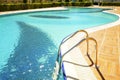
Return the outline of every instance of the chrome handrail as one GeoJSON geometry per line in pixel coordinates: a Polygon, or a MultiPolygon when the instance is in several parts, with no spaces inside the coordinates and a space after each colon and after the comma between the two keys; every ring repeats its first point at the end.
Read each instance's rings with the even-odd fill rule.
{"type": "MultiPolygon", "coordinates": [[[[66,37],[61,42],[59,47],[59,51],[58,51],[57,62],[59,60],[59,56],[61,52],[60,51],[61,49],[60,48],[61,48],[61,45],[74,36],[73,36],[76,35],[77,33],[82,32],[86,33],[86,38],[88,37],[88,34],[87,31],[83,30],[76,31],[75,33],[73,33],[71,36],[68,36],[66,37]],[[66,38],[68,38],[66,39],[66,38]]],[[[87,47],[87,52],[89,47],[88,43],[87,44],[88,47],[87,47]]],[[[89,42],[87,41],[87,42],[89,42]]]]}
{"type": "MultiPolygon", "coordinates": [[[[98,60],[98,46],[97,42],[94,38],[90,37],[88,37],[82,40],[70,49],[71,50],[65,51],[67,52],[63,54],[65,55],[63,55],[61,61],[62,63],[64,56],[69,52],[75,47],[78,45],[79,45],[86,40],[87,42],[88,40],[87,44],[89,41],[90,40],[91,40],[95,42],[96,44],[96,58],[95,63],[96,67],[98,64],[97,60],[98,62],[97,58],[98,60]]],[[[88,43],[88,45],[89,45],[89,44],[88,43]]],[[[87,48],[87,50],[88,50],[88,49],[87,48]]],[[[61,63],[61,65],[62,65],[62,64],[61,63]]]]}
{"type": "MultiPolygon", "coordinates": [[[[98,61],[97,63],[98,53],[98,46],[97,41],[93,38],[88,36],[88,35],[87,31],[84,30],[80,30],[78,31],[74,33],[72,33],[74,34],[68,37],[67,35],[67,40],[65,37],[61,42],[61,43],[59,47],[58,55],[56,61],[58,61],[59,62],[59,67],[58,74],[60,74],[61,66],[62,68],[62,62],[65,55],[75,47],[80,44],[86,40],[87,44],[87,55],[89,52],[89,40],[93,40],[96,44],[96,58],[95,65],[97,66],[98,61]],[[84,39],[80,41],[75,45],[67,51],[62,55],[61,54],[61,45],[71,38],[78,33],[80,32],[82,32],[86,33],[86,38],[84,38],[84,39]],[[61,58],[60,63],[59,60],[60,57],[59,56],[61,55],[61,58]]],[[[57,75],[57,80],[59,77],[59,75],[57,75]]]]}
{"type": "Polygon", "coordinates": [[[95,42],[96,46],[96,58],[95,65],[98,66],[98,45],[97,41],[93,38],[91,37],[86,38],[89,40],[87,41],[91,40],[95,42]]]}
{"type": "MultiPolygon", "coordinates": [[[[71,35],[68,36],[64,38],[61,42],[59,47],[58,54],[56,61],[59,62],[59,61],[60,56],[59,58],[60,54],[62,57],[61,52],[61,45],[71,38],[75,35],[80,32],[84,32],[86,35],[86,39],[88,36],[88,35],[87,31],[83,30],[78,30],[80,31],[77,31],[71,35]]],[[[61,66],[62,62],[62,58],[60,61],[60,62],[58,74],[59,74],[60,74],[61,67],[62,65],[61,66]]],[[[88,44],[88,40],[87,42],[87,50],[88,52],[89,45],[88,44]]],[[[58,75],[57,80],[59,77],[59,75],[58,75]]],[[[63,56],[64,56],[66,52],[67,55],[66,51],[63,56]]],[[[68,51],[69,51],[69,50],[68,49],[68,51]]]]}

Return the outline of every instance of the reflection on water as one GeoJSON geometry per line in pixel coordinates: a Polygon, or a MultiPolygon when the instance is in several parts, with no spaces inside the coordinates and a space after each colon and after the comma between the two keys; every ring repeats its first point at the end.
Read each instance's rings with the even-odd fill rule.
{"type": "Polygon", "coordinates": [[[3,69],[1,70],[0,75],[0,80],[52,80],[51,77],[54,65],[55,59],[56,58],[55,54],[57,54],[57,49],[53,42],[52,41],[49,36],[40,30],[36,29],[35,27],[30,25],[23,22],[17,22],[18,26],[19,25],[21,33],[20,34],[20,38],[18,44],[14,50],[14,54],[10,54],[12,55],[10,56],[7,63],[3,69]]]}

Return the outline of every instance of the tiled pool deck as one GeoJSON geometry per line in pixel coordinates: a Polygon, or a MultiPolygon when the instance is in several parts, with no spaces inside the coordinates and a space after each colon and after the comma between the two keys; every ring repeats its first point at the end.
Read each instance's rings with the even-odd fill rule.
{"type": "MultiPolygon", "coordinates": [[[[98,43],[98,61],[99,69],[103,75],[106,80],[119,80],[120,78],[120,25],[112,27],[111,28],[105,29],[95,32],[91,33],[90,36],[96,39],[98,43]]],[[[93,46],[93,47],[91,47],[90,51],[90,55],[94,60],[95,56],[95,52],[94,49],[95,51],[92,41],[90,45],[93,46]]]]}
{"type": "MultiPolygon", "coordinates": [[[[98,43],[98,61],[99,69],[105,79],[106,80],[120,80],[120,22],[119,24],[110,28],[105,29],[101,30],[91,33],[90,32],[90,37],[92,37],[96,39],[98,43]]],[[[95,54],[94,50],[95,50],[92,42],[90,45],[93,46],[93,47],[90,47],[93,49],[90,49],[90,54],[93,59],[95,58],[95,54]]],[[[112,8],[115,9],[110,11],[118,14],[120,14],[120,7],[114,7],[112,8]]],[[[94,70],[93,70],[94,72],[96,71],[94,70]]],[[[99,77],[98,80],[100,80],[99,77]]],[[[96,76],[96,73],[95,74],[96,76]]]]}

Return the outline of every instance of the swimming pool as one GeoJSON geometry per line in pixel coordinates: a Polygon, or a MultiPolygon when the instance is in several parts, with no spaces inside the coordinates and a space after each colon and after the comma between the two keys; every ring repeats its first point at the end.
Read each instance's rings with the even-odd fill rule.
{"type": "Polygon", "coordinates": [[[68,8],[68,10],[47,11],[43,11],[39,12],[40,11],[34,12],[30,12],[20,14],[2,15],[0,17],[0,80],[52,80],[52,77],[51,77],[55,63],[56,58],[58,49],[58,47],[63,38],[68,35],[78,30],[83,29],[89,28],[97,26],[102,25],[116,21],[119,17],[115,15],[102,12],[104,10],[103,9],[94,8],[96,9],[87,8],[68,8]]]}

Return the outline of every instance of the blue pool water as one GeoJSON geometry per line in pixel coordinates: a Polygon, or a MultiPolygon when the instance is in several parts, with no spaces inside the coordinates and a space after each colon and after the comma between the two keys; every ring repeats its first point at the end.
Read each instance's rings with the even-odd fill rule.
{"type": "Polygon", "coordinates": [[[49,11],[28,13],[18,14],[0,16],[0,80],[52,80],[52,77],[51,77],[55,63],[56,58],[58,49],[58,47],[63,38],[68,35],[78,30],[83,29],[94,27],[100,25],[106,24],[118,20],[118,16],[112,14],[104,13],[102,9],[80,8],[69,8],[69,10],[61,11],[49,11]]]}

